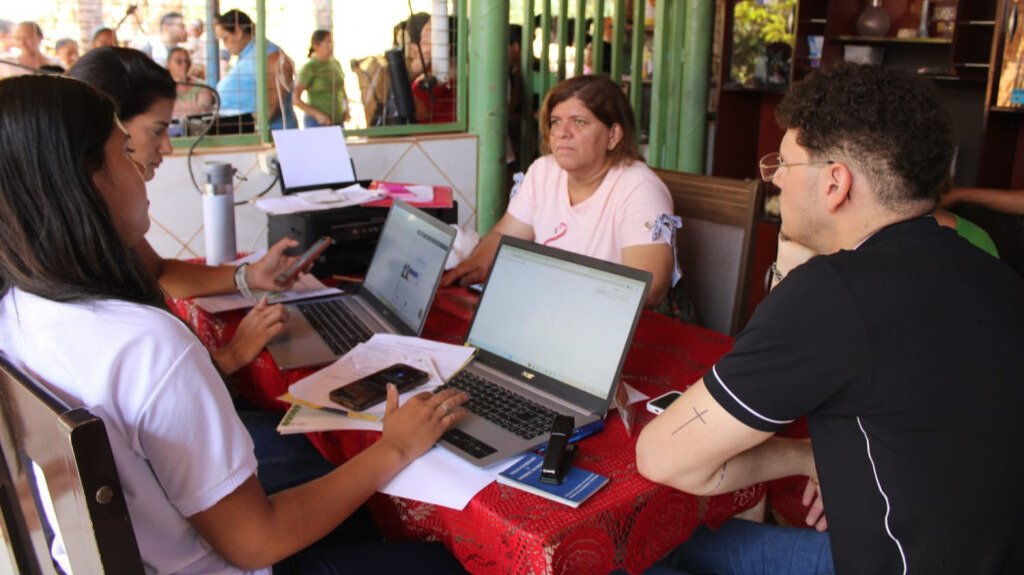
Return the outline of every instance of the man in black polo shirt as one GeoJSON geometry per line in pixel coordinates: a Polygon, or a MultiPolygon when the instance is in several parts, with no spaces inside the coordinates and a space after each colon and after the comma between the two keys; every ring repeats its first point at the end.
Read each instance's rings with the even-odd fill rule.
{"type": "MultiPolygon", "coordinates": [[[[642,432],[637,448],[638,469],[651,479],[697,494],[724,493],[753,483],[793,475],[809,475],[821,494],[807,522],[824,530],[823,501],[834,566],[839,573],[1024,573],[1024,400],[1024,283],[1010,268],[938,224],[930,215],[937,201],[935,191],[947,173],[953,151],[949,118],[926,81],[891,69],[843,63],[815,73],[793,87],[776,113],[786,132],[779,151],[761,160],[762,177],[781,187],[782,234],[776,287],[760,306],[728,355],[642,432]],[[773,433],[806,414],[812,443],[775,437],[773,433]]],[[[753,553],[775,554],[787,548],[784,536],[753,553]]],[[[686,569],[705,570],[715,566],[682,563],[686,569]]],[[[710,536],[703,551],[716,544],[710,536]]]]}

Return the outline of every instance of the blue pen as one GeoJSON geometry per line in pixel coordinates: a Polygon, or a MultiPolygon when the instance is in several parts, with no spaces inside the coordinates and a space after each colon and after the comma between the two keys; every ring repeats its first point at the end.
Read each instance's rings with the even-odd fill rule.
{"type": "MultiPolygon", "coordinates": [[[[582,426],[576,429],[574,433],[567,442],[571,444],[575,443],[584,438],[597,433],[603,430],[606,424],[602,418],[591,423],[582,426]]],[[[534,451],[542,454],[546,449],[547,445],[545,442],[534,451]]]]}

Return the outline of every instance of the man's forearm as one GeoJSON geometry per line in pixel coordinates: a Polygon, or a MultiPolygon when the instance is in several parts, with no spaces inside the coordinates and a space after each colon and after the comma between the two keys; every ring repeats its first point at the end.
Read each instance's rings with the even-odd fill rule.
{"type": "Polygon", "coordinates": [[[663,413],[647,424],[642,431],[636,446],[638,471],[649,479],[693,494],[708,495],[726,492],[764,481],[793,475],[814,473],[813,455],[808,441],[779,438],[767,431],[756,430],[744,424],[731,415],[712,397],[702,379],[689,388],[663,413]]]}
{"type": "Polygon", "coordinates": [[[729,492],[758,483],[795,475],[816,475],[809,440],[772,437],[766,441],[725,461],[720,468],[716,477],[712,477],[701,494],[711,495],[729,492]]]}
{"type": "Polygon", "coordinates": [[[998,211],[1013,214],[1024,215],[1024,190],[1007,190],[983,188],[956,188],[943,197],[942,205],[949,206],[965,203],[975,204],[998,211]]]}

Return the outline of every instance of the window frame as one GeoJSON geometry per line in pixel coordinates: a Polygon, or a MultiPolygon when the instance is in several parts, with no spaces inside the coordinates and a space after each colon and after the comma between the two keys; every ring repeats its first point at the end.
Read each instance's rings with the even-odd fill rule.
{"type": "MultiPolygon", "coordinates": [[[[467,131],[468,121],[468,92],[463,85],[468,77],[468,35],[467,10],[468,0],[453,0],[457,30],[456,36],[455,63],[452,70],[454,77],[459,80],[454,83],[456,102],[456,121],[439,124],[414,124],[345,129],[345,135],[364,138],[411,136],[434,133],[458,133],[467,131]]],[[[255,132],[250,134],[206,136],[197,144],[198,137],[186,136],[171,138],[172,147],[176,149],[233,147],[271,144],[270,128],[266,122],[259,121],[255,132]]],[[[267,88],[266,27],[266,0],[256,0],[254,39],[256,53],[264,56],[256,60],[257,72],[256,83],[257,87],[256,102],[258,118],[266,118],[268,113],[266,92],[267,88]]],[[[208,26],[212,31],[212,24],[208,26]]]]}

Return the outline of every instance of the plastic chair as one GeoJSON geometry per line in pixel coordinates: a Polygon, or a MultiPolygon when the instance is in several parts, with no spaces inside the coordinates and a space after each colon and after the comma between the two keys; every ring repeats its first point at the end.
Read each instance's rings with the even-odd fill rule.
{"type": "Polygon", "coordinates": [[[703,325],[710,329],[731,335],[738,333],[742,326],[749,288],[756,226],[765,185],[759,180],[741,180],[656,169],[655,173],[663,180],[672,195],[675,213],[683,219],[683,228],[677,232],[677,249],[684,285],[692,298],[703,325]]]}
{"type": "Polygon", "coordinates": [[[115,573],[120,574],[145,573],[104,423],[84,408],[70,407],[35,378],[16,367],[5,354],[0,353],[0,406],[2,413],[0,440],[3,456],[0,466],[0,508],[4,541],[19,573],[59,573],[49,553],[50,527],[40,507],[47,491],[52,502],[56,527],[62,536],[72,573],[77,574],[115,573]]]}

